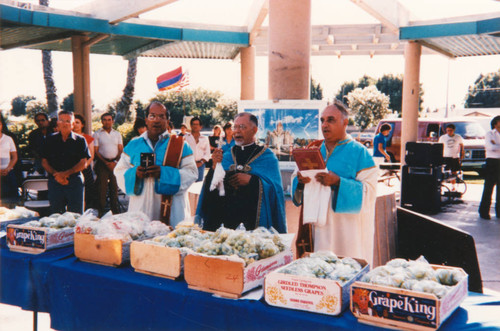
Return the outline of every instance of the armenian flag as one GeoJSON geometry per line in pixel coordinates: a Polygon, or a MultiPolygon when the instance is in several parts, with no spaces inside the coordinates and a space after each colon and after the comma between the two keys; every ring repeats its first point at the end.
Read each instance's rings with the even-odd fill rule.
{"type": "Polygon", "coordinates": [[[175,88],[179,86],[183,77],[182,71],[182,67],[178,67],[178,68],[163,74],[157,77],[157,86],[159,90],[159,91],[163,91],[175,88]]]}

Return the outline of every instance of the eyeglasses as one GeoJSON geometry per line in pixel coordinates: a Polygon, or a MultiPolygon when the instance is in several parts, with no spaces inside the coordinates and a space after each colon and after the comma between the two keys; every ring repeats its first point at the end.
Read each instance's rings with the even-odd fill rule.
{"type": "Polygon", "coordinates": [[[149,114],[147,117],[148,120],[156,120],[154,119],[166,120],[166,115],[162,114],[157,115],[155,114],[149,114]]]}
{"type": "Polygon", "coordinates": [[[232,130],[235,131],[238,129],[240,130],[244,130],[248,127],[247,126],[242,124],[240,125],[234,125],[232,126],[232,130]]]}

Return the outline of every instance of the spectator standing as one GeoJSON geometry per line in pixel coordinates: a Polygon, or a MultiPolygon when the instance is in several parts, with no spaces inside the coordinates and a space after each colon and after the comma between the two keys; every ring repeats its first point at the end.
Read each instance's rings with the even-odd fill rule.
{"type": "Polygon", "coordinates": [[[202,130],[201,120],[197,117],[193,117],[190,122],[191,128],[191,133],[186,134],[185,140],[190,146],[193,151],[196,163],[198,170],[198,177],[197,182],[202,181],[204,176],[205,164],[210,158],[210,145],[208,137],[201,135],[201,128],[202,130]]]}
{"type": "MultiPolygon", "coordinates": [[[[446,128],[446,134],[441,136],[438,142],[443,144],[443,160],[446,167],[445,169],[451,171],[452,175],[456,177],[457,172],[461,170],[461,161],[464,155],[464,147],[463,138],[459,135],[455,133],[455,124],[449,124],[446,128]]],[[[452,177],[451,181],[452,185],[452,191],[456,190],[456,179],[452,177]]]]}
{"type": "Polygon", "coordinates": [[[492,130],[487,132],[485,138],[486,160],[484,188],[479,209],[480,218],[488,220],[491,219],[489,212],[490,210],[492,193],[496,184],[496,197],[495,210],[497,219],[500,218],[500,116],[495,116],[491,122],[491,126],[492,130]]]}
{"type": "Polygon", "coordinates": [[[391,162],[390,155],[386,152],[387,142],[387,138],[389,135],[392,128],[391,125],[386,123],[382,125],[379,134],[374,137],[373,144],[373,156],[374,160],[378,160],[378,163],[382,163],[381,161],[391,162]]]}
{"type": "Polygon", "coordinates": [[[185,136],[187,133],[187,128],[186,124],[182,123],[180,126],[180,129],[181,133],[180,131],[179,136],[185,136]]]}
{"type": "Polygon", "coordinates": [[[109,113],[104,113],[101,117],[102,128],[94,133],[94,139],[96,162],[95,167],[98,196],[98,204],[99,216],[103,215],[105,211],[107,190],[109,189],[109,193],[110,209],[114,215],[120,212],[118,201],[118,188],[116,178],[113,171],[123,151],[123,143],[121,134],[112,128],[114,121],[113,116],[109,113]]]}
{"type": "Polygon", "coordinates": [[[57,121],[58,125],[58,132],[47,137],[42,153],[42,165],[49,175],[48,186],[48,194],[52,213],[63,213],[67,210],[72,212],[83,213],[84,188],[83,179],[81,172],[85,167],[90,155],[85,138],[72,132],[74,121],[74,116],[72,112],[63,110],[59,112],[57,121]]]}
{"type": "Polygon", "coordinates": [[[230,149],[235,145],[235,141],[233,138],[233,131],[232,126],[233,128],[233,123],[234,122],[230,121],[223,126],[224,136],[223,141],[221,149],[222,149],[223,153],[230,149]]]}
{"type": "Polygon", "coordinates": [[[75,114],[75,121],[73,131],[74,132],[84,137],[86,141],[91,157],[87,160],[85,169],[82,172],[84,179],[84,189],[85,187],[84,196],[85,205],[84,209],[97,208],[97,192],[95,187],[94,174],[92,169],[92,165],[94,158],[95,154],[94,147],[94,138],[91,136],[83,132],[85,127],[85,120],[81,114],[75,114]]]}
{"type": "MultiPolygon", "coordinates": [[[[219,125],[215,125],[213,129],[213,135],[209,137],[210,149],[210,153],[214,153],[212,152],[217,148],[219,144],[219,140],[222,139],[221,133],[223,128],[219,125]]],[[[207,163],[206,166],[207,168],[211,168],[213,163],[211,158],[207,163]]]]}
{"type": "Polygon", "coordinates": [[[18,190],[17,181],[14,169],[18,159],[18,155],[16,145],[6,124],[4,117],[1,115],[0,126],[0,179],[1,185],[0,198],[2,203],[7,201],[10,202],[16,202],[18,197],[18,190]]]}
{"type": "Polygon", "coordinates": [[[147,129],[145,120],[143,118],[137,117],[134,123],[133,129],[135,133],[136,136],[139,136],[143,134],[147,129]]]}
{"type": "Polygon", "coordinates": [[[47,137],[52,134],[52,130],[49,126],[49,119],[47,113],[40,112],[35,115],[34,119],[37,126],[37,128],[29,133],[28,140],[28,150],[31,156],[33,156],[35,160],[34,166],[34,170],[42,174],[46,173],[41,164],[41,155],[44,143],[47,137]]]}

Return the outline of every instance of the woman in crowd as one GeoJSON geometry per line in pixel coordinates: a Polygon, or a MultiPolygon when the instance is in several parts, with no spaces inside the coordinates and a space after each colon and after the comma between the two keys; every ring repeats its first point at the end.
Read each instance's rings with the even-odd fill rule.
{"type": "Polygon", "coordinates": [[[137,117],[134,123],[133,129],[136,135],[139,136],[145,132],[146,131],[147,131],[146,123],[144,119],[140,117],[137,117]]]}
{"type": "Polygon", "coordinates": [[[3,115],[0,114],[0,177],[1,185],[0,198],[3,202],[8,201],[12,203],[16,202],[18,198],[18,190],[17,181],[14,169],[18,159],[18,155],[16,145],[8,128],[3,115]]]}
{"type": "Polygon", "coordinates": [[[235,142],[233,138],[233,131],[232,129],[233,123],[234,122],[230,121],[223,126],[224,133],[224,137],[222,147],[222,151],[224,152],[228,150],[233,146],[235,145],[235,142]]]}
{"type": "MultiPolygon", "coordinates": [[[[209,136],[210,149],[210,153],[211,153],[218,147],[219,141],[222,137],[221,138],[222,127],[219,125],[215,125],[213,129],[213,135],[209,136]]],[[[212,159],[210,159],[207,163],[206,167],[208,168],[212,167],[212,159]]]]}
{"type": "Polygon", "coordinates": [[[74,122],[73,132],[77,134],[82,135],[86,140],[91,158],[87,160],[86,167],[82,172],[84,176],[85,182],[85,195],[84,199],[85,201],[85,205],[84,210],[91,208],[97,208],[96,200],[97,194],[92,167],[92,163],[94,159],[94,138],[91,136],[83,132],[85,127],[85,120],[81,114],[75,114],[75,124],[74,122]]]}

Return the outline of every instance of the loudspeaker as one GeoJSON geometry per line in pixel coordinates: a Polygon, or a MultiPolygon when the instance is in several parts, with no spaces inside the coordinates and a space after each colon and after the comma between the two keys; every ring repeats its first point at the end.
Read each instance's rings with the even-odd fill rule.
{"type": "Polygon", "coordinates": [[[405,161],[408,166],[415,167],[428,167],[439,166],[443,164],[443,144],[439,143],[428,143],[408,142],[406,145],[406,150],[405,161]]]}
{"type": "Polygon", "coordinates": [[[441,191],[442,167],[410,167],[405,165],[402,169],[401,203],[401,206],[426,214],[434,214],[439,212],[441,208],[441,191]]]}

